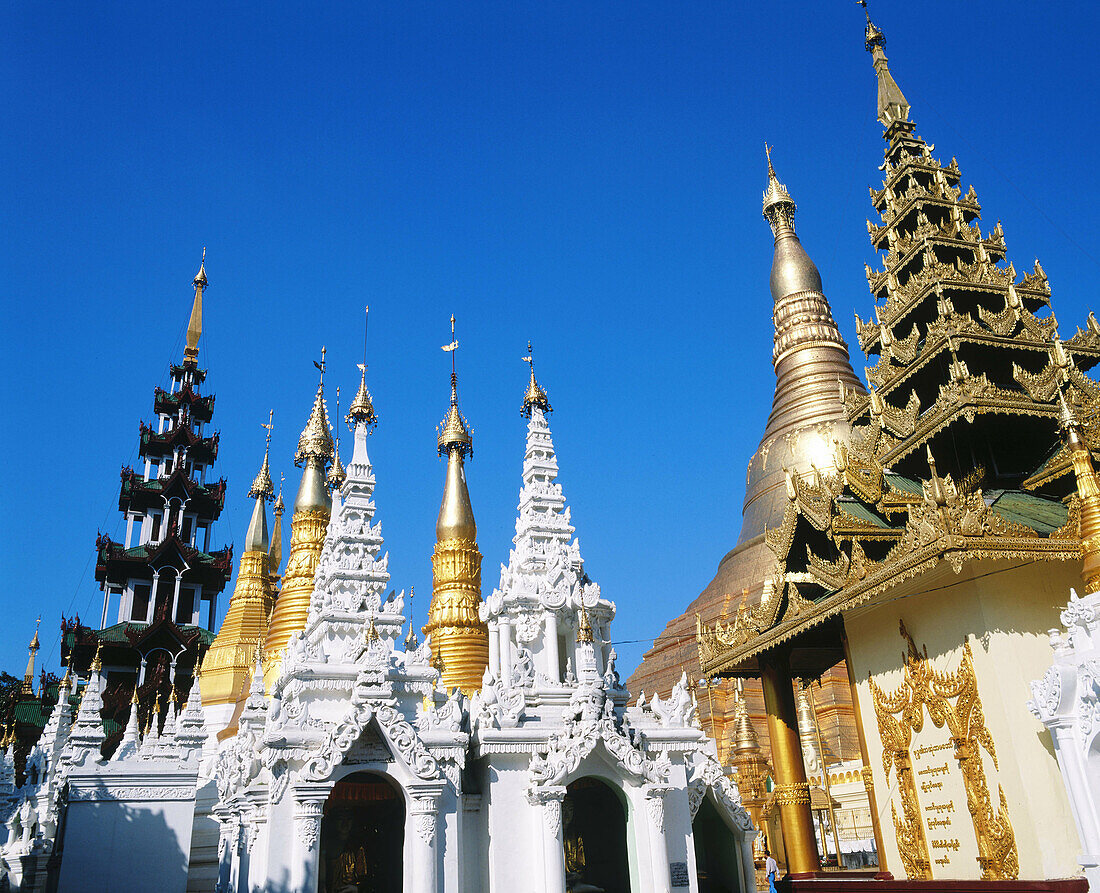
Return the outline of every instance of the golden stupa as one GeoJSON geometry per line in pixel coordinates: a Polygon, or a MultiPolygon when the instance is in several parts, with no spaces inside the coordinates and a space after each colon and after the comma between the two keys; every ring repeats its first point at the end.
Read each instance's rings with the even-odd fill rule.
{"type": "Polygon", "coordinates": [[[270,474],[269,457],[272,422],[269,414],[267,442],[262,466],[247,495],[255,501],[234,591],[225,620],[204,659],[200,688],[204,705],[236,704],[237,708],[225,728],[218,731],[218,738],[229,737],[236,733],[237,719],[246,699],[255,659],[256,644],[267,636],[269,618],[275,601],[275,575],[279,558],[273,538],[269,536],[265,503],[273,498],[274,490],[270,474]]]}
{"type": "MultiPolygon", "coordinates": [[[[452,368],[450,406],[441,424],[438,439],[438,453],[447,457],[445,488],[436,526],[436,543],[432,557],[433,573],[433,589],[428,622],[422,630],[430,636],[434,667],[442,664],[442,683],[448,689],[458,687],[467,695],[480,689],[483,674],[488,664],[489,649],[487,625],[478,617],[481,600],[481,556],[476,543],[477,529],[464,473],[464,459],[472,454],[472,439],[467,425],[458,408],[456,375],[452,368]]],[[[446,349],[453,351],[458,342],[453,341],[446,349]]]]}

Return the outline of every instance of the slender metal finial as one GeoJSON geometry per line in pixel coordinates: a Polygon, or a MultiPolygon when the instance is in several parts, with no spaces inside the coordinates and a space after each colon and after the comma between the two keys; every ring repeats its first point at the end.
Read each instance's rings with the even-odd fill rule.
{"type": "Polygon", "coordinates": [[[267,432],[265,440],[265,455],[269,452],[270,442],[274,426],[273,423],[273,409],[269,409],[269,419],[268,423],[261,423],[261,427],[265,428],[267,432]]]}
{"type": "Polygon", "coordinates": [[[871,22],[866,0],[855,0],[863,9],[865,13],[866,18],[869,25],[871,24],[871,22]]]}
{"type": "Polygon", "coordinates": [[[777,179],[772,163],[770,154],[772,147],[765,141],[764,145],[767,161],[769,179],[777,179]]]}
{"type": "Polygon", "coordinates": [[[347,479],[347,473],[340,459],[339,450],[340,443],[339,438],[340,404],[340,388],[336,387],[336,433],[333,454],[333,462],[326,479],[328,486],[334,490],[338,490],[347,479]]]}

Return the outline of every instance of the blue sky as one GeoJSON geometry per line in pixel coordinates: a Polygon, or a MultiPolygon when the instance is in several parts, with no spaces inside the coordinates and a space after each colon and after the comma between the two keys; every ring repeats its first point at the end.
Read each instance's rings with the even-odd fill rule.
{"type": "MultiPolygon", "coordinates": [[[[56,670],[61,614],[97,621],[102,601],[93,577],[96,530],[121,537],[117,469],[135,460],[139,419],[150,418],[152,391],[179,357],[202,246],[209,276],[203,349],[229,492],[215,541],[241,543],[251,505],[243,496],[261,459],[267,410],[276,410],[271,465],[296,490],[292,453],[316,384],[312,363],[323,343],[346,404],[356,385],[364,303],[371,306],[369,380],[382,421],[371,445],[394,586],[417,588],[417,625],[423,623],[431,581],[430,556],[444,470],[435,455],[435,429],[448,401],[448,316],[458,317],[460,402],[476,433],[469,473],[488,594],[511,545],[522,456],[526,340],[534,340],[539,378],[549,391],[563,484],[590,573],[620,610],[613,629],[625,669],[706,584],[739,532],[745,470],[771,403],[770,233],[760,214],[765,139],[799,207],[798,226],[848,341],[854,343],[853,311],[872,312],[862,265],[874,261],[865,226],[883,152],[872,71],[855,2],[700,3],[234,4],[9,4],[7,50],[0,58],[8,114],[0,151],[6,333],[0,364],[5,460],[0,469],[0,667],[21,674],[36,615],[43,614],[41,659],[56,670]]],[[[1095,7],[1009,2],[878,3],[871,6],[920,133],[977,188],[986,229],[1001,219],[1017,270],[1042,259],[1065,336],[1097,301],[1095,7]]]]}

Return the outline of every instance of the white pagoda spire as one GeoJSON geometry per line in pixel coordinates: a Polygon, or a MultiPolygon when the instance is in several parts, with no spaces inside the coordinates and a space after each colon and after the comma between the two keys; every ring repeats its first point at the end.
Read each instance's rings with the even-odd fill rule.
{"type": "Polygon", "coordinates": [[[530,667],[538,685],[561,686],[567,679],[566,664],[576,665],[576,635],[583,625],[582,616],[587,614],[598,673],[604,672],[604,651],[609,624],[614,615],[614,605],[600,598],[599,587],[588,579],[562,488],[557,482],[558,462],[547,417],[552,410],[545,391],[536,381],[529,343],[525,360],[532,368],[521,412],[528,420],[516,530],[507,565],[501,566],[500,583],[484,605],[483,614],[490,627],[490,674],[506,686],[512,684],[513,675],[526,676],[530,667]]]}

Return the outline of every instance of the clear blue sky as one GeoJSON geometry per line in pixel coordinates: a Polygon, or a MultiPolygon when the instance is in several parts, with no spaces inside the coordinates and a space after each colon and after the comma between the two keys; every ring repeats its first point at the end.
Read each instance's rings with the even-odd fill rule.
{"type": "MultiPolygon", "coordinates": [[[[260,460],[268,408],[275,409],[272,469],[285,472],[291,500],[299,478],[291,458],[316,382],[312,361],[327,344],[331,389],[353,394],[362,344],[362,306],[371,304],[370,383],[382,421],[371,444],[393,584],[417,587],[417,625],[424,621],[443,468],[435,456],[435,427],[447,406],[449,314],[458,316],[461,406],[476,431],[469,477],[489,593],[512,538],[523,446],[524,347],[530,337],[550,399],[563,483],[590,573],[619,608],[614,633],[625,669],[708,581],[739,531],[745,471],[771,402],[770,232],[760,215],[765,139],[799,207],[798,232],[819,266],[841,330],[854,343],[853,310],[871,315],[863,264],[875,261],[864,229],[883,151],[873,75],[855,2],[598,3],[190,4],[9,4],[0,74],[8,89],[0,158],[6,324],[0,363],[5,459],[0,469],[0,667],[20,674],[36,614],[43,613],[42,660],[57,669],[57,625],[63,612],[97,623],[102,600],[93,578],[96,530],[121,537],[118,467],[135,459],[139,422],[180,351],[202,246],[210,279],[202,351],[230,491],[214,540],[241,544],[251,505],[244,495],[260,460]]],[[[1096,6],[979,1],[877,2],[871,7],[919,129],[945,163],[954,154],[984,206],[984,226],[1003,220],[1010,257],[1022,271],[1038,256],[1049,274],[1063,334],[1070,335],[1097,299],[1096,6]]]]}

